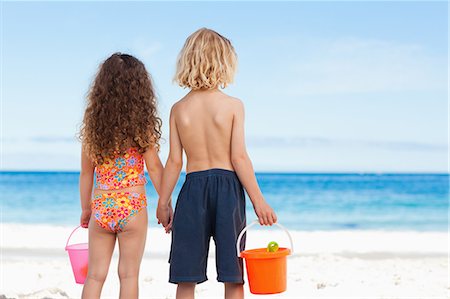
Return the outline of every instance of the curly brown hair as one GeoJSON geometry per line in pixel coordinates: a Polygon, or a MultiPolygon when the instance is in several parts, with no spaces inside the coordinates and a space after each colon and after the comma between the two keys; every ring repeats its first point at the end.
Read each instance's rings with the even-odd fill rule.
{"type": "Polygon", "coordinates": [[[90,88],[87,98],[87,105],[79,135],[83,148],[95,164],[102,164],[105,158],[110,158],[118,154],[124,154],[128,148],[135,147],[143,154],[149,147],[156,147],[159,151],[159,143],[161,136],[161,128],[162,122],[157,113],[157,104],[151,78],[144,65],[140,60],[128,54],[114,53],[100,65],[99,70],[90,88]]]}

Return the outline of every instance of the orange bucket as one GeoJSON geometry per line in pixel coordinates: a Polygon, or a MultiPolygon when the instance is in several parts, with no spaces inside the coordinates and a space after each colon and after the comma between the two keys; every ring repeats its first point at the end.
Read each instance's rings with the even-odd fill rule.
{"type": "Polygon", "coordinates": [[[293,250],[293,243],[290,235],[286,228],[276,222],[275,224],[287,233],[291,244],[291,249],[285,248],[280,248],[275,252],[268,252],[266,248],[253,249],[240,252],[240,246],[241,238],[248,229],[259,222],[255,221],[245,228],[242,231],[238,237],[236,247],[238,256],[242,257],[245,261],[250,292],[254,294],[276,294],[286,291],[287,285],[287,256],[290,255],[293,250]]]}

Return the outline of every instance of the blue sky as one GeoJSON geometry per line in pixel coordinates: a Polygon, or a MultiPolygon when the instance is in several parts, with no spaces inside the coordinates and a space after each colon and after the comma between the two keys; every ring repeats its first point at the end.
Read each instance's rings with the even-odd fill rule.
{"type": "MultiPolygon", "coordinates": [[[[248,149],[257,171],[345,172],[447,172],[448,120],[448,20],[447,2],[131,2],[2,2],[2,168],[20,170],[79,170],[79,143],[74,139],[83,115],[86,92],[100,62],[112,53],[118,51],[135,55],[143,61],[154,78],[158,94],[164,134],[167,140],[169,108],[187,92],[172,83],[176,57],[187,36],[200,27],[209,27],[230,38],[238,54],[240,66],[234,83],[226,92],[243,100],[246,107],[246,130],[248,149]]],[[[162,145],[161,158],[165,161],[169,147],[167,143],[162,145]]]]}

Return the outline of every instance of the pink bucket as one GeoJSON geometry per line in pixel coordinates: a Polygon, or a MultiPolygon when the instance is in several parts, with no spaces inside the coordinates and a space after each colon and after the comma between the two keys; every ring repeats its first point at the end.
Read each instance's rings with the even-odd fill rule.
{"type": "Polygon", "coordinates": [[[69,256],[76,283],[80,284],[84,284],[87,276],[88,268],[88,243],[80,243],[76,244],[68,245],[69,241],[73,234],[77,229],[81,227],[80,225],[73,230],[68,239],[66,245],[65,250],[68,251],[69,256]]]}

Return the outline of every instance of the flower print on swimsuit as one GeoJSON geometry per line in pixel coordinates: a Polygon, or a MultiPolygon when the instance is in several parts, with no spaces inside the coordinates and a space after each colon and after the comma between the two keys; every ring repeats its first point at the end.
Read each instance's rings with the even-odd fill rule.
{"type": "Polygon", "coordinates": [[[130,212],[128,208],[123,206],[122,206],[118,208],[117,212],[117,216],[121,218],[125,218],[129,216],[129,212],[130,212]]]}
{"type": "Polygon", "coordinates": [[[135,216],[139,211],[147,206],[145,193],[143,194],[136,192],[118,192],[120,193],[112,192],[110,193],[104,193],[95,195],[91,204],[93,208],[93,213],[94,213],[96,222],[102,227],[113,232],[120,232],[128,222],[130,218],[135,216]]]}
{"type": "Polygon", "coordinates": [[[116,217],[117,213],[116,214],[115,209],[111,209],[109,208],[105,210],[102,216],[103,216],[102,219],[103,222],[109,222],[113,221],[116,217]]]}
{"type": "Polygon", "coordinates": [[[111,231],[115,231],[116,229],[116,223],[113,219],[113,221],[109,222],[107,228],[108,226],[111,231]]]}
{"type": "Polygon", "coordinates": [[[123,158],[121,157],[119,157],[115,159],[115,165],[118,169],[122,169],[122,167],[126,166],[126,160],[123,158]]]}
{"type": "Polygon", "coordinates": [[[93,207],[90,208],[98,209],[102,206],[101,205],[98,201],[94,201],[93,203],[93,207]]]}
{"type": "Polygon", "coordinates": [[[120,170],[114,177],[116,178],[118,182],[120,182],[125,178],[126,174],[123,170],[120,170]]]}
{"type": "Polygon", "coordinates": [[[99,188],[103,189],[107,189],[108,187],[108,185],[106,184],[102,184],[100,185],[101,187],[99,188]]]}
{"type": "Polygon", "coordinates": [[[131,168],[130,168],[127,173],[127,175],[130,179],[134,179],[138,177],[138,173],[135,169],[131,168]]]}
{"type": "Polygon", "coordinates": [[[103,163],[103,167],[108,168],[112,168],[114,164],[112,163],[111,159],[105,159],[105,161],[103,163]]]}
{"type": "Polygon", "coordinates": [[[107,197],[102,203],[104,207],[109,208],[110,208],[114,207],[115,203],[115,202],[114,198],[110,197],[107,197]]]}
{"type": "Polygon", "coordinates": [[[130,200],[125,196],[121,196],[123,197],[119,197],[117,201],[119,209],[121,207],[129,208],[128,207],[130,203],[130,200]]]}
{"type": "Polygon", "coordinates": [[[133,210],[135,210],[139,209],[139,208],[142,204],[140,199],[138,198],[134,198],[130,200],[130,206],[131,206],[133,210]]]}
{"type": "Polygon", "coordinates": [[[136,163],[137,160],[136,159],[133,155],[132,157],[130,157],[127,161],[128,166],[130,167],[134,167],[136,163]]]}
{"type": "Polygon", "coordinates": [[[104,163],[96,166],[96,187],[103,190],[109,190],[125,188],[138,185],[145,185],[147,181],[144,174],[144,160],[142,154],[139,153],[136,148],[130,148],[126,153],[121,156],[117,156],[112,159],[105,159],[104,163]]]}
{"type": "Polygon", "coordinates": [[[146,180],[145,175],[140,173],[138,176],[139,180],[143,180],[142,181],[146,180]]]}

